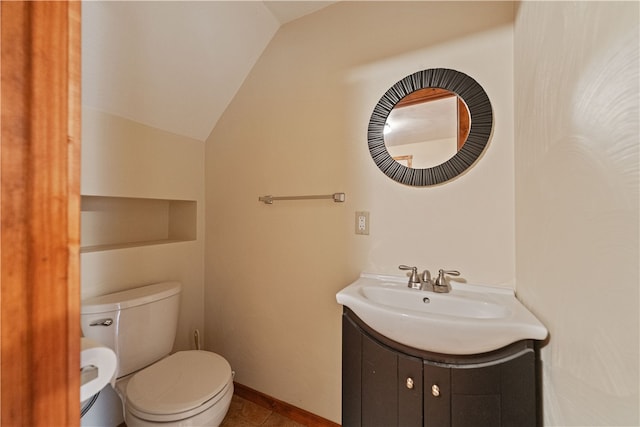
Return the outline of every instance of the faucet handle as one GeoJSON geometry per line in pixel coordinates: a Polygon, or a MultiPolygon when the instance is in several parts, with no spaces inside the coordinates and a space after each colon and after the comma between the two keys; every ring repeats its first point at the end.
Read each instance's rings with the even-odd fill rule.
{"type": "Polygon", "coordinates": [[[398,268],[401,270],[410,270],[411,274],[409,280],[408,287],[419,289],[421,285],[420,279],[418,275],[417,268],[416,266],[412,267],[405,265],[400,265],[398,268]]]}
{"type": "Polygon", "coordinates": [[[445,275],[456,276],[460,276],[460,272],[456,270],[446,270],[440,269],[439,272],[437,279],[435,281],[435,285],[438,286],[447,286],[446,281],[445,275]]]}
{"type": "Polygon", "coordinates": [[[454,276],[460,276],[460,272],[456,270],[446,270],[440,269],[439,272],[439,274],[444,274],[454,276]]]}

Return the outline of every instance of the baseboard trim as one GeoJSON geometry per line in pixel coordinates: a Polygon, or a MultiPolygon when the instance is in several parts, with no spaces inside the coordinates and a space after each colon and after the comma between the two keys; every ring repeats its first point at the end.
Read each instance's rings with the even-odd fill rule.
{"type": "Polygon", "coordinates": [[[308,427],[340,427],[340,425],[307,411],[272,397],[234,381],[234,393],[240,397],[263,407],[269,409],[290,419],[308,427]]]}

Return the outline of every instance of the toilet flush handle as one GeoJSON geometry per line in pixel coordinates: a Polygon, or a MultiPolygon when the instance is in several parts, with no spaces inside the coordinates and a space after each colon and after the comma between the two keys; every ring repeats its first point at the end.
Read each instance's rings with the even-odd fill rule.
{"type": "Polygon", "coordinates": [[[109,326],[113,323],[113,319],[109,318],[104,318],[106,319],[102,319],[91,322],[89,326],[109,326]]]}

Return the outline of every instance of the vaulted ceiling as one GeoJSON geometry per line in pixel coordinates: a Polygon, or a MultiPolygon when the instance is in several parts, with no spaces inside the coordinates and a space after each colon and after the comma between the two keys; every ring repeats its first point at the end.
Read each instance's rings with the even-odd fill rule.
{"type": "Polygon", "coordinates": [[[83,1],[82,100],[84,106],[133,120],[160,129],[204,141],[208,136],[257,60],[281,25],[334,3],[330,1],[135,1],[129,2],[83,1]]]}

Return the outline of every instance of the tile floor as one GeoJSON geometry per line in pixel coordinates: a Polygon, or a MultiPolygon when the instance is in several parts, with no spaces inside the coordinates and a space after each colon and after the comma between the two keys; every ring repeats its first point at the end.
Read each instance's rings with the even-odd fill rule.
{"type": "Polygon", "coordinates": [[[305,426],[259,405],[239,397],[234,394],[227,414],[220,427],[305,427],[305,426]]]}

